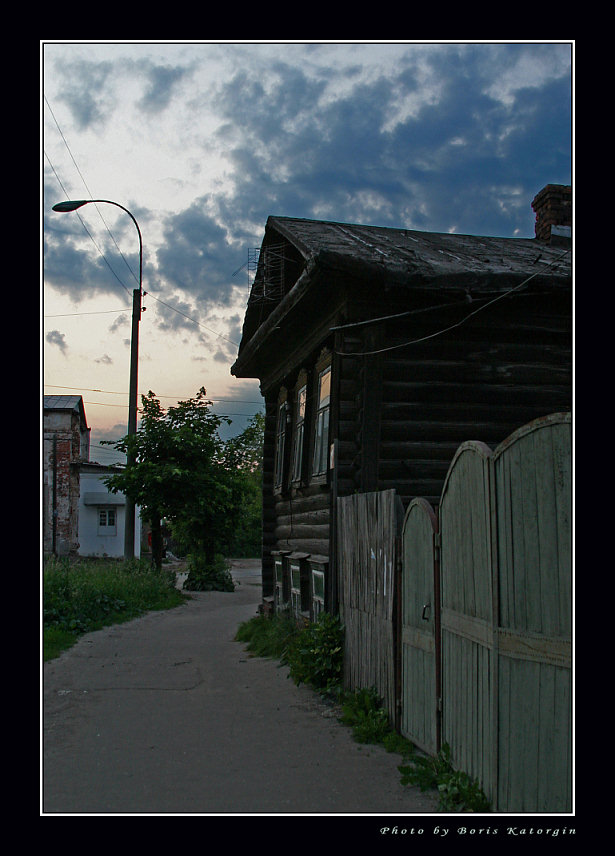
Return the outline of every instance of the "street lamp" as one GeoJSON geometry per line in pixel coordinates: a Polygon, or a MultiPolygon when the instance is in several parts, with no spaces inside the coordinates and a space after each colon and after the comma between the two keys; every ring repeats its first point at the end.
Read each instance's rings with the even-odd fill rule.
{"type": "MultiPolygon", "coordinates": [[[[142,309],[141,305],[142,297],[142,265],[143,253],[141,232],[135,218],[130,211],[118,203],[108,200],[92,199],[61,202],[52,207],[53,211],[65,213],[74,211],[87,204],[94,203],[105,203],[115,205],[128,214],[134,222],[139,238],[139,288],[133,291],[132,326],[130,372],[128,435],[136,434],[137,418],[137,394],[139,325],[142,309]]],[[[129,559],[134,558],[135,518],[135,506],[132,500],[126,495],[126,506],[124,552],[124,558],[129,559]]],[[[136,456],[130,450],[127,454],[127,466],[136,463],[136,456]]]]}

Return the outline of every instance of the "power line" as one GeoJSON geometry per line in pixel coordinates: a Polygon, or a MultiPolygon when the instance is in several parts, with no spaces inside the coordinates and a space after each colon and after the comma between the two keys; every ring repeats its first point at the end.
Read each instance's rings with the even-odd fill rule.
{"type": "MultiPolygon", "coordinates": [[[[49,388],[64,389],[91,391],[108,394],[126,395],[126,391],[112,391],[95,388],[86,388],[79,386],[54,385],[45,383],[44,386],[49,388]]],[[[241,403],[252,404],[263,404],[263,401],[243,400],[244,399],[211,398],[208,396],[208,400],[219,402],[241,403]]],[[[181,396],[162,395],[161,395],[155,397],[162,398],[174,400],[181,400],[181,396]]]]}
{"type": "MultiPolygon", "coordinates": [[[[182,316],[198,326],[238,347],[239,343],[232,340],[220,333],[215,331],[178,309],[156,297],[150,290],[143,294],[146,294],[164,306],[182,316]]],[[[106,265],[122,287],[123,287],[129,295],[130,291],[117,275],[106,258],[104,254],[96,242],[79,213],[75,211],[86,233],[98,251],[106,265]]],[[[45,156],[68,200],[69,196],[46,152],[45,156]]],[[[66,315],[72,314],[76,315],[83,314],[98,314],[96,313],[66,313],[66,315]]],[[[47,317],[62,317],[59,315],[55,316],[44,316],[47,317]]],[[[125,310],[114,310],[119,312],[125,310]]]]}
{"type": "Polygon", "coordinates": [[[236,346],[239,347],[239,343],[229,339],[223,335],[207,327],[176,308],[158,298],[150,292],[147,292],[148,295],[158,302],[181,315],[192,322],[214,334],[218,337],[223,339],[236,346]]]}
{"type": "MultiPolygon", "coordinates": [[[[84,230],[98,251],[107,266],[113,275],[128,294],[130,294],[130,291],[117,275],[113,269],[87,227],[79,212],[75,212],[82,225],[84,230]]],[[[44,153],[54,174],[66,196],[69,200],[69,196],[60,179],[49,157],[45,151],[44,153]]]]}
{"type": "Polygon", "coordinates": [[[86,315],[107,314],[120,313],[124,313],[127,311],[126,308],[123,309],[114,310],[96,311],[77,313],[64,313],[49,315],[45,315],[44,318],[71,317],[81,316],[86,315]]]}
{"type": "MultiPolygon", "coordinates": [[[[45,94],[44,99],[51,114],[58,130],[81,179],[91,199],[93,196],[77,163],[74,157],[66,139],[62,131],[45,94]]],[[[101,211],[96,203],[94,203],[101,219],[114,244],[130,273],[138,284],[138,279],[122,252],[107,224],[101,211]]]]}
{"type": "MultiPolygon", "coordinates": [[[[239,348],[238,343],[202,324],[171,305],[161,300],[150,292],[145,292],[156,301],[220,338],[239,348]]],[[[44,96],[47,105],[55,124],[88,193],[91,199],[92,195],[55,116],[46,96],[44,96]]],[[[104,261],[123,288],[130,294],[129,290],[119,278],[92,237],[80,215],[77,214],[86,232],[98,250],[104,261]]],[[[137,278],[121,251],[114,237],[106,223],[99,208],[95,206],[120,255],[137,283],[137,278]]],[[[46,151],[45,156],[68,200],[69,196],[63,185],[46,151]]],[[[46,316],[50,317],[61,317],[59,316],[46,316]]]]}
{"type": "MultiPolygon", "coordinates": [[[[411,340],[395,345],[371,351],[353,352],[347,352],[337,351],[338,355],[343,356],[367,356],[380,354],[408,346],[409,345],[419,343],[444,334],[460,326],[472,317],[484,310],[498,301],[511,295],[523,287],[531,280],[535,277],[541,275],[542,271],[538,271],[528,277],[515,287],[511,288],[464,316],[461,320],[445,328],[417,339],[411,340]]],[[[554,265],[571,251],[566,249],[562,254],[548,264],[547,267],[554,265]]],[[[375,319],[376,322],[384,319],[375,319]]]]}

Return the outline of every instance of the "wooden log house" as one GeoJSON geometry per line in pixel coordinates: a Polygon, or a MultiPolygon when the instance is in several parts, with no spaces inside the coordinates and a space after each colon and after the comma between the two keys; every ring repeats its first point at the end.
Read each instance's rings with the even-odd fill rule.
{"type": "Polygon", "coordinates": [[[431,233],[412,230],[270,216],[267,223],[245,316],[240,347],[231,373],[238,378],[259,378],[266,409],[263,492],[263,598],[277,599],[314,618],[322,608],[336,612],[336,505],[338,496],[395,488],[405,507],[418,495],[437,505],[448,468],[460,443],[473,438],[494,446],[531,419],[572,408],[572,320],[571,187],[548,184],[531,203],[536,213],[536,237],[531,239],[431,233]]]}

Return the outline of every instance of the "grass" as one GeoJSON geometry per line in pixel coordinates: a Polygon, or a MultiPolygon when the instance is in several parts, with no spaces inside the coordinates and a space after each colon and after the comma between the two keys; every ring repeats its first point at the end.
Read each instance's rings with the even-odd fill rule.
{"type": "Polygon", "coordinates": [[[43,570],[43,660],[47,661],[56,657],[69,648],[85,633],[129,620],[149,611],[172,608],[184,602],[188,597],[176,589],[174,574],[166,570],[158,571],[146,560],[132,560],[92,559],[74,560],[51,558],[46,561],[43,570]]]}
{"type": "Polygon", "coordinates": [[[245,643],[248,651],[254,656],[271,659],[282,659],[290,643],[298,634],[300,630],[296,620],[287,613],[279,613],[272,617],[264,615],[258,615],[240,624],[235,637],[237,641],[245,643]]]}

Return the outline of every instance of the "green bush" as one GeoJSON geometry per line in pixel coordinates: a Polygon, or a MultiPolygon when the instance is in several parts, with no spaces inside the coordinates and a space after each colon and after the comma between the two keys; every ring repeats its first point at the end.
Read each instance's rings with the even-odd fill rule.
{"type": "Polygon", "coordinates": [[[289,675],[297,685],[305,682],[317,690],[326,693],[337,692],[341,686],[343,671],[343,629],[338,618],[326,613],[321,613],[316,622],[311,623],[290,639],[281,659],[282,664],[289,666],[289,675]]]}
{"type": "Polygon", "coordinates": [[[386,710],[382,706],[382,700],[374,687],[370,689],[361,689],[353,693],[345,693],[342,698],[342,714],[340,719],[342,723],[351,727],[354,738],[358,743],[383,744],[386,738],[393,733],[386,710]]]}
{"type": "Polygon", "coordinates": [[[450,747],[445,743],[437,756],[416,755],[408,759],[409,763],[398,768],[402,774],[402,785],[418,786],[422,790],[437,789],[439,797],[439,808],[445,812],[487,812],[491,810],[489,802],[476,780],[471,779],[466,773],[454,770],[450,761],[450,747]]]}
{"type": "Polygon", "coordinates": [[[300,629],[295,618],[286,611],[269,616],[265,615],[258,615],[240,624],[235,637],[237,641],[246,643],[248,651],[256,657],[281,659],[289,644],[291,639],[299,633],[300,629]]]}
{"type": "Polygon", "coordinates": [[[230,569],[230,564],[221,556],[217,555],[212,563],[207,562],[204,556],[197,554],[193,554],[188,557],[188,575],[183,585],[184,590],[197,591],[212,591],[233,592],[235,588],[230,569]]]}

